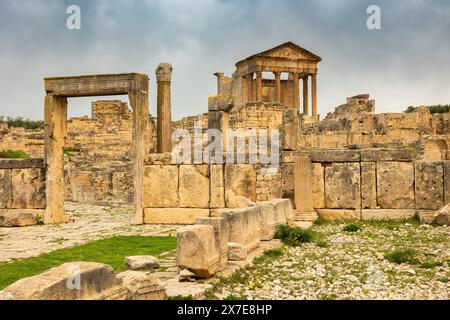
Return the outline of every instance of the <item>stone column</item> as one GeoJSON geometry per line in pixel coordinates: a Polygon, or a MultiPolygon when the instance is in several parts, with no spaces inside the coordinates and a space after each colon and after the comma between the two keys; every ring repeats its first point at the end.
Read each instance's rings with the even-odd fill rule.
{"type": "Polygon", "coordinates": [[[257,73],[256,71],[256,101],[258,102],[262,102],[262,72],[258,71],[257,73]]]}
{"type": "Polygon", "coordinates": [[[317,118],[317,74],[313,74],[312,77],[312,114],[314,118],[317,118]]]}
{"type": "Polygon", "coordinates": [[[303,82],[303,113],[306,115],[310,114],[309,113],[309,106],[308,104],[309,100],[308,75],[306,75],[302,78],[303,82]]]}
{"type": "Polygon", "coordinates": [[[253,73],[252,73],[248,75],[247,76],[248,97],[248,102],[252,102],[254,100],[253,96],[253,73]]]}
{"type": "Polygon", "coordinates": [[[67,130],[67,97],[47,95],[45,99],[45,150],[46,180],[46,208],[43,219],[45,224],[57,224],[66,222],[66,218],[64,214],[64,157],[63,152],[67,130]]]}
{"type": "Polygon", "coordinates": [[[275,102],[281,103],[281,73],[279,72],[274,72],[275,80],[275,102]]]}
{"type": "Polygon", "coordinates": [[[300,111],[300,106],[299,87],[299,74],[297,73],[292,73],[293,79],[293,107],[298,110],[300,111]]]}
{"type": "Polygon", "coordinates": [[[160,63],[156,69],[157,87],[157,153],[165,153],[170,152],[172,147],[171,142],[171,93],[170,89],[172,72],[172,65],[167,63],[160,63]]]}
{"type": "Polygon", "coordinates": [[[148,93],[149,83],[148,78],[140,80],[129,94],[129,98],[130,104],[133,110],[133,144],[134,166],[133,174],[134,194],[134,215],[131,221],[132,224],[144,224],[144,219],[143,196],[144,161],[149,152],[149,149],[151,137],[149,123],[149,100],[148,93]]]}
{"type": "Polygon", "coordinates": [[[222,93],[222,83],[224,75],[224,73],[222,72],[218,72],[213,74],[217,77],[217,95],[223,94],[222,93]]]}

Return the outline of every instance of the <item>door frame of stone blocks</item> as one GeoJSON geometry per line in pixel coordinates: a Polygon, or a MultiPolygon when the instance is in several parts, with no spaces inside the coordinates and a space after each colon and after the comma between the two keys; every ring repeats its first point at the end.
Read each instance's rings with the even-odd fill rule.
{"type": "Polygon", "coordinates": [[[133,113],[133,144],[134,166],[133,174],[134,188],[134,214],[131,223],[136,224],[143,224],[144,220],[143,203],[143,190],[144,160],[149,151],[149,145],[151,138],[149,127],[149,79],[146,74],[132,73],[125,74],[111,74],[44,78],[46,95],[44,104],[45,112],[45,155],[46,177],[46,208],[43,221],[47,224],[65,222],[66,218],[64,214],[64,159],[63,151],[65,139],[67,132],[67,110],[68,102],[67,98],[120,95],[128,95],[133,113]]]}

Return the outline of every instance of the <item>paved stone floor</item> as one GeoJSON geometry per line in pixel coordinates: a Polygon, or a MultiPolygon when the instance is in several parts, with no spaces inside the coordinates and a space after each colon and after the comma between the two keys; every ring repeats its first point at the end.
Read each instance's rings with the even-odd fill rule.
{"type": "Polygon", "coordinates": [[[91,241],[113,236],[128,236],[132,235],[149,236],[157,236],[176,235],[176,230],[182,226],[148,225],[144,225],[134,226],[129,223],[132,212],[132,208],[112,208],[85,204],[73,203],[66,203],[66,214],[75,222],[59,225],[46,225],[16,228],[0,228],[0,262],[9,260],[36,256],[46,252],[85,243],[91,241]]]}

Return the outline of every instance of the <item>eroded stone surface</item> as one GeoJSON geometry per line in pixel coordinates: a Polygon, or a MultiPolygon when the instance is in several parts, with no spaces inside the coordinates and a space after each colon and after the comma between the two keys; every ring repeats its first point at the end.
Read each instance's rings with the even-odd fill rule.
{"type": "Polygon", "coordinates": [[[379,206],[384,209],[413,209],[415,205],[414,200],[414,167],[413,163],[401,162],[377,162],[377,201],[379,206]]]}
{"type": "Polygon", "coordinates": [[[327,208],[346,209],[353,209],[360,208],[361,201],[360,188],[360,167],[359,163],[334,163],[325,167],[325,202],[327,208]]]}
{"type": "Polygon", "coordinates": [[[144,207],[157,208],[173,208],[178,207],[178,166],[168,166],[152,165],[150,166],[146,166],[144,170],[144,207]]]}

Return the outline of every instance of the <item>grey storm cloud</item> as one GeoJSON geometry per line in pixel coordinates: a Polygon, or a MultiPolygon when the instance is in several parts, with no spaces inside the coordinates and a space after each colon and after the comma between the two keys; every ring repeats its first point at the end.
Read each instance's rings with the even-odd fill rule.
{"type": "MultiPolygon", "coordinates": [[[[448,36],[450,29],[450,0],[398,0],[371,1],[361,0],[249,1],[239,0],[69,0],[0,0],[0,78],[1,98],[0,115],[19,115],[37,119],[43,117],[43,80],[44,76],[126,72],[145,72],[151,77],[151,111],[154,116],[156,96],[154,70],[159,62],[170,62],[174,65],[173,85],[173,118],[207,112],[207,97],[216,91],[214,72],[221,71],[232,74],[235,62],[252,54],[288,41],[292,41],[321,56],[323,60],[319,66],[318,88],[319,98],[319,112],[324,115],[343,102],[347,96],[369,92],[377,101],[377,112],[400,112],[410,105],[450,103],[450,42],[448,36]],[[382,30],[371,31],[366,28],[367,7],[374,3],[381,7],[382,30]],[[82,17],[81,30],[67,30],[66,25],[66,8],[73,4],[80,6],[82,17]]],[[[89,114],[91,99],[78,99],[71,104],[69,112],[73,115],[89,114]]]]}

